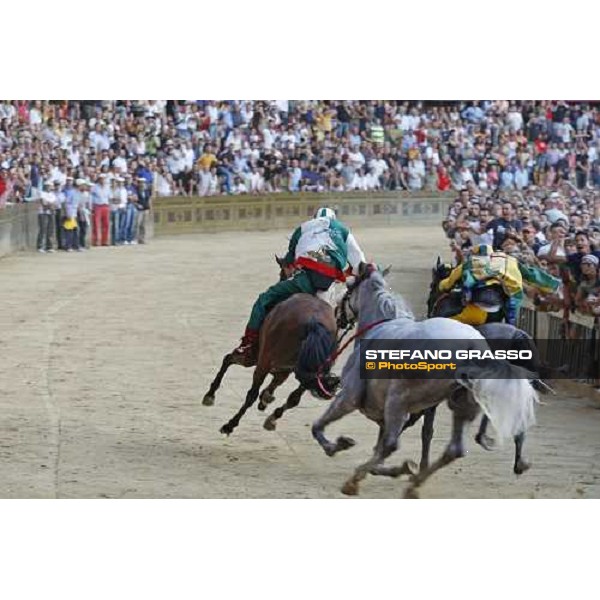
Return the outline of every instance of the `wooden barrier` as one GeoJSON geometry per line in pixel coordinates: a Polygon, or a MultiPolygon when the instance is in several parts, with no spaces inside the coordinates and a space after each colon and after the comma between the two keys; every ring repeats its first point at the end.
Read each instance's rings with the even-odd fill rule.
{"type": "Polygon", "coordinates": [[[343,221],[353,226],[378,226],[414,222],[441,223],[454,194],[413,193],[402,192],[398,193],[376,193],[367,195],[363,193],[325,194],[274,194],[263,196],[174,197],[153,199],[155,235],[232,230],[264,230],[283,227],[290,228],[311,217],[319,206],[335,207],[343,221]]]}

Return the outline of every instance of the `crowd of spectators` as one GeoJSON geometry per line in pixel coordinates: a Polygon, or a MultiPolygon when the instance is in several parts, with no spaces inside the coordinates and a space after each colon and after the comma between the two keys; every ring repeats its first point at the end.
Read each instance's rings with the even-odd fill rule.
{"type": "Polygon", "coordinates": [[[600,316],[600,190],[592,188],[579,188],[568,180],[551,188],[532,185],[523,190],[484,192],[470,181],[451,205],[443,225],[457,262],[461,262],[470,247],[480,244],[488,244],[515,257],[523,263],[539,267],[562,281],[561,285],[556,292],[545,294],[525,284],[525,292],[540,310],[553,311],[565,309],[595,316],[600,316]]]}
{"type": "Polygon", "coordinates": [[[95,182],[99,175],[144,178],[154,196],[186,195],[253,194],[300,191],[457,190],[472,182],[481,190],[526,190],[531,184],[549,189],[568,181],[580,190],[600,186],[600,111],[594,102],[516,101],[422,102],[375,101],[0,101],[0,203],[38,199],[45,180],[65,182],[69,176],[95,182]]]}
{"type": "MultiPolygon", "coordinates": [[[[310,191],[361,191],[398,190],[461,191],[444,226],[459,250],[487,233],[487,224],[493,222],[493,244],[537,263],[555,274],[562,274],[561,265],[568,264],[577,289],[570,297],[579,310],[600,312],[600,290],[590,283],[600,252],[600,110],[597,102],[519,101],[410,102],[406,101],[208,101],[0,101],[0,205],[34,200],[40,206],[40,250],[48,249],[52,222],[59,247],[82,248],[90,224],[92,244],[129,243],[143,236],[151,196],[194,195],[234,195],[310,191]]],[[[535,297],[536,302],[549,306],[564,299],[535,297]]]]}

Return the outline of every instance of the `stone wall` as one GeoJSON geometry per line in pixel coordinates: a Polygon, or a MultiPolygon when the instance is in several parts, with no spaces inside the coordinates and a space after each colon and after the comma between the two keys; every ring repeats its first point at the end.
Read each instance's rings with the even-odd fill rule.
{"type": "MultiPolygon", "coordinates": [[[[401,192],[397,193],[379,193],[366,195],[359,193],[331,194],[274,194],[266,196],[243,196],[185,197],[157,198],[153,200],[153,214],[147,236],[223,231],[228,230],[265,230],[275,228],[290,228],[311,217],[319,206],[330,206],[336,208],[342,220],[352,226],[379,226],[403,224],[414,222],[440,224],[446,213],[448,204],[455,194],[414,193],[401,192]]],[[[36,249],[37,227],[37,205],[21,204],[0,209],[0,257],[16,251],[36,249]]]]}
{"type": "Polygon", "coordinates": [[[290,228],[311,217],[319,206],[330,206],[336,208],[341,219],[353,226],[381,226],[412,222],[440,224],[445,216],[449,204],[454,194],[434,194],[430,193],[410,194],[406,193],[383,193],[366,195],[358,193],[334,194],[274,194],[266,196],[202,197],[187,198],[183,197],[161,198],[155,199],[153,204],[155,235],[200,232],[211,232],[225,230],[265,230],[275,228],[290,228]]]}

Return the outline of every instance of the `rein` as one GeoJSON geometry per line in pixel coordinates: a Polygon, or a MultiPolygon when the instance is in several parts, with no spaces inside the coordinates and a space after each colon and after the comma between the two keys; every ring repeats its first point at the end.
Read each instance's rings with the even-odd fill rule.
{"type": "MultiPolygon", "coordinates": [[[[319,366],[316,379],[320,389],[324,396],[330,399],[335,395],[326,390],[321,380],[323,370],[326,366],[331,365],[348,346],[354,340],[375,327],[385,322],[392,320],[393,319],[387,318],[377,320],[362,327],[341,346],[339,347],[319,366]]],[[[345,335],[349,330],[348,330],[343,334],[345,335]]]]}

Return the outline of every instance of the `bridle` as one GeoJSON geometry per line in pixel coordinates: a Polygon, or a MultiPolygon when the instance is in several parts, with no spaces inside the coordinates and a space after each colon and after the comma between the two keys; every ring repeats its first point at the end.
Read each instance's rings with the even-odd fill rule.
{"type": "Polygon", "coordinates": [[[338,329],[343,331],[337,342],[338,346],[347,334],[353,329],[357,322],[359,317],[358,311],[352,306],[351,297],[361,283],[368,277],[369,273],[365,273],[362,277],[358,276],[353,284],[347,286],[347,289],[339,305],[336,309],[336,322],[338,329]]]}
{"type": "Polygon", "coordinates": [[[336,309],[337,316],[336,317],[336,322],[339,330],[343,330],[342,336],[338,340],[338,344],[355,325],[358,319],[358,314],[355,310],[350,301],[351,296],[355,288],[348,288],[343,296],[340,304],[336,309]]]}
{"type": "Polygon", "coordinates": [[[350,302],[352,295],[356,290],[360,284],[370,276],[372,270],[367,269],[364,273],[357,277],[355,282],[349,286],[338,308],[340,313],[337,317],[336,321],[338,328],[343,329],[342,335],[337,339],[336,348],[333,352],[319,368],[317,372],[316,380],[321,393],[321,397],[329,399],[335,394],[331,392],[322,384],[322,379],[325,369],[329,370],[339,355],[349,346],[351,342],[360,337],[375,327],[390,320],[389,318],[378,319],[359,328],[344,344],[340,344],[344,338],[354,327],[358,319],[359,315],[350,302]],[[351,315],[349,318],[346,312],[346,307],[350,310],[351,315]]]}

